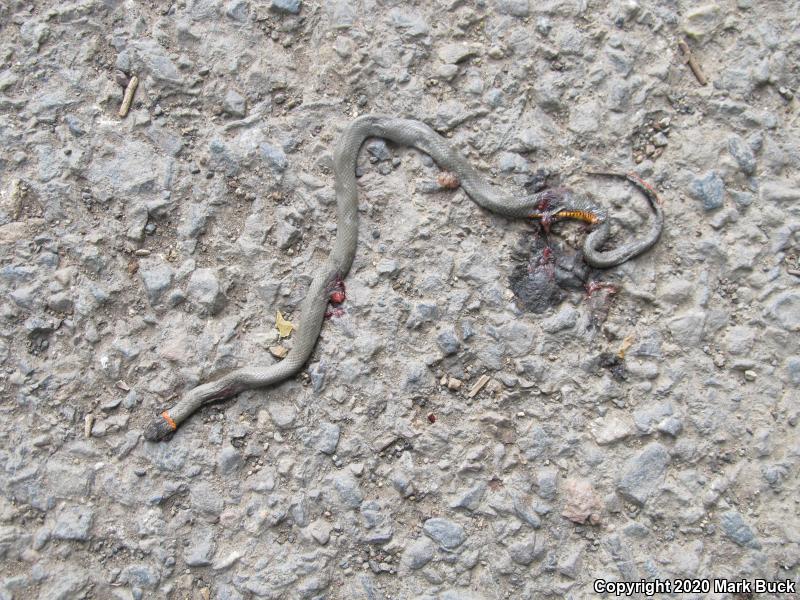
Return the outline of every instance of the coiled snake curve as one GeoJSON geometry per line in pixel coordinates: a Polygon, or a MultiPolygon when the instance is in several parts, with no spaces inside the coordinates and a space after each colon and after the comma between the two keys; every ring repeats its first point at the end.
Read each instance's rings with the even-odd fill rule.
{"type": "Polygon", "coordinates": [[[190,391],[174,406],[157,417],[145,428],[144,437],[151,441],[162,440],[175,430],[177,426],[203,404],[227,398],[246,390],[274,384],[290,377],[301,369],[311,354],[318,338],[328,305],[330,286],[346,277],[354,258],[358,232],[356,165],[357,156],[366,138],[384,138],[398,144],[416,148],[430,155],[441,168],[453,172],[468,196],[484,209],[503,216],[519,218],[537,218],[548,224],[551,218],[578,218],[596,225],[595,229],[585,239],[583,251],[585,261],[591,266],[606,268],[620,264],[646,251],[655,244],[662,230],[664,218],[658,199],[653,189],[633,175],[601,173],[625,178],[637,186],[649,200],[654,215],[648,235],[609,251],[599,250],[610,235],[610,224],[605,211],[574,195],[565,188],[552,189],[524,197],[514,197],[495,188],[437,133],[423,122],[380,115],[368,115],[355,119],[343,133],[334,152],[334,170],[337,207],[337,232],[332,253],[316,274],[300,307],[300,319],[293,347],[282,361],[269,366],[250,365],[236,370],[216,380],[198,386],[190,391]]]}

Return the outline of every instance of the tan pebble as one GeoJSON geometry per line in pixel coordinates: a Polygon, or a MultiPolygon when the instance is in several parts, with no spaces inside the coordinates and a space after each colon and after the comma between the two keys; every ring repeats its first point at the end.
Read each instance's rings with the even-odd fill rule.
{"type": "Polygon", "coordinates": [[[91,437],[92,430],[95,419],[94,415],[90,414],[85,416],[84,433],[85,437],[91,437]]]}
{"type": "Polygon", "coordinates": [[[443,171],[437,176],[437,181],[440,186],[445,189],[457,189],[460,185],[460,181],[454,173],[443,171]]]}
{"type": "Polygon", "coordinates": [[[458,390],[461,388],[462,384],[461,380],[458,379],[454,377],[450,377],[447,382],[447,387],[451,390],[458,390]]]}
{"type": "Polygon", "coordinates": [[[276,345],[274,346],[270,346],[269,349],[270,353],[277,358],[284,358],[288,353],[288,349],[281,345],[276,345]]]}

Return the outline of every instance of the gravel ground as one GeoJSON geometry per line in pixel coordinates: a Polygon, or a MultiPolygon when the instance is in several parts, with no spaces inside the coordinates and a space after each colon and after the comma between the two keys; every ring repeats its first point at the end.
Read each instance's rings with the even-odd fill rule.
{"type": "MultiPolygon", "coordinates": [[[[799,5],[797,1],[446,0],[408,3],[391,0],[209,0],[139,3],[132,0],[12,1],[0,4],[0,309],[0,486],[0,599],[163,598],[473,599],[595,597],[593,581],[690,578],[800,580],[800,404],[800,256],[799,5]],[[190,388],[232,367],[274,360],[293,339],[278,339],[276,311],[293,321],[311,274],[327,254],[336,229],[331,150],[339,134],[354,117],[371,111],[418,118],[445,135],[497,184],[521,194],[546,184],[567,185],[612,210],[616,243],[645,232],[650,211],[639,193],[623,182],[599,180],[584,173],[597,166],[634,170],[659,190],[668,222],[659,244],[644,256],[605,272],[586,272],[575,252],[586,233],[578,223],[558,224],[548,239],[576,278],[532,307],[515,296],[514,279],[540,258],[542,243],[534,224],[500,218],[479,209],[460,191],[442,189],[436,164],[418,151],[370,141],[360,160],[361,237],[342,312],[328,320],[308,367],[293,380],[200,410],[167,443],[149,444],[140,437],[145,423],[190,388]],[[685,38],[710,83],[702,87],[682,58],[676,42],[685,38]],[[140,80],[128,117],[118,117],[124,87],[134,74],[140,80]],[[596,279],[618,286],[596,296],[580,287],[596,279]]],[[[734,598],[732,594],[696,593],[681,598],[734,598]]]]}

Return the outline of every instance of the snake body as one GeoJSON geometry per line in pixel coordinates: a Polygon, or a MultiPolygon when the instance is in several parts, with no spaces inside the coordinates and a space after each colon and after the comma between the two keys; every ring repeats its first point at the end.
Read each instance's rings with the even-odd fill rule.
{"type": "Polygon", "coordinates": [[[663,215],[654,191],[634,176],[606,173],[628,179],[640,188],[648,198],[655,217],[648,235],[610,251],[599,250],[610,235],[610,225],[605,211],[574,195],[564,187],[522,197],[511,196],[494,187],[457,151],[440,135],[420,121],[377,115],[368,115],[355,119],[343,133],[334,151],[335,192],[337,201],[337,232],[332,252],[314,277],[300,308],[301,315],[293,347],[282,361],[269,366],[248,366],[234,371],[216,380],[195,387],[170,409],[154,419],[144,430],[145,438],[152,441],[163,440],[203,404],[231,397],[243,391],[277,383],[290,377],[300,370],[310,357],[320,333],[328,302],[328,293],[333,282],[343,280],[349,271],[356,251],[358,230],[356,163],[361,146],[367,138],[384,138],[398,144],[416,148],[430,155],[440,167],[455,174],[465,192],[475,203],[493,213],[514,218],[579,218],[595,224],[596,228],[586,238],[583,250],[586,263],[603,268],[617,265],[646,251],[656,243],[663,226],[663,215]]]}

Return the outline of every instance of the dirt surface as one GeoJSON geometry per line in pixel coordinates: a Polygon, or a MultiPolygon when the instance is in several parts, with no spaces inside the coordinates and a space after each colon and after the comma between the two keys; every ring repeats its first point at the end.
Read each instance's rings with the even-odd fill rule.
{"type": "Polygon", "coordinates": [[[797,1],[635,2],[492,0],[406,3],[388,0],[256,0],[11,2],[0,4],[0,599],[135,598],[413,599],[594,598],[597,582],[700,580],[683,598],[742,598],[706,579],[799,583],[800,575],[800,342],[799,8],[797,1]],[[646,232],[650,215],[646,200],[632,186],[585,175],[597,167],[633,171],[658,189],[667,218],[662,239],[650,252],[615,269],[594,271],[580,261],[584,225],[560,222],[543,242],[536,223],[504,219],[481,210],[421,152],[371,140],[359,158],[361,239],[341,310],[327,320],[309,365],[293,380],[201,409],[165,443],[149,444],[140,435],[146,423],[197,384],[251,362],[274,363],[293,342],[275,330],[277,311],[293,322],[313,271],[326,257],[336,230],[331,148],[352,118],[372,112],[421,119],[451,140],[496,185],[524,195],[545,185],[565,185],[611,211],[615,244],[646,232]],[[701,85],[677,47],[684,38],[709,84],[701,85]],[[129,114],[119,117],[124,90],[133,75],[139,79],[129,114]]]}

